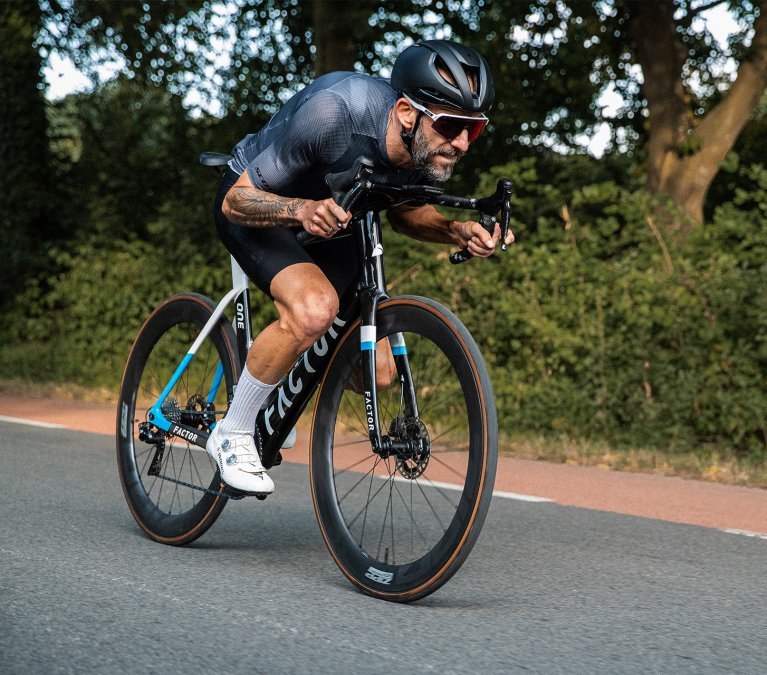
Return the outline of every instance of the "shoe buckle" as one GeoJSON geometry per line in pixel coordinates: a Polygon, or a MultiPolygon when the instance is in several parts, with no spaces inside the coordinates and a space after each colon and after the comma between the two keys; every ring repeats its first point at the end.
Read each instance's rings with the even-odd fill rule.
{"type": "Polygon", "coordinates": [[[228,456],[225,460],[226,464],[228,465],[232,465],[236,464],[237,460],[237,455],[233,453],[232,454],[228,456]]]}
{"type": "Polygon", "coordinates": [[[230,443],[229,439],[224,439],[222,443],[221,444],[221,448],[225,450],[229,448],[230,444],[230,443]]]}

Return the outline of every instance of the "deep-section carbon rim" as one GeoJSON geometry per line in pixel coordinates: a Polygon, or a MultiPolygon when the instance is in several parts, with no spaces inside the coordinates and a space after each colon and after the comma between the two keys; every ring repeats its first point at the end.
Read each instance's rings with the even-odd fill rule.
{"type": "Polygon", "coordinates": [[[404,338],[419,409],[418,420],[409,415],[398,377],[379,392],[379,416],[382,432],[411,443],[413,450],[410,457],[380,457],[372,452],[368,437],[363,397],[349,388],[359,365],[359,329],[355,329],[340,345],[321,387],[316,409],[311,453],[312,489],[319,523],[329,549],[344,574],[368,593],[391,600],[413,600],[432,592],[454,574],[468,554],[482,526],[492,492],[497,452],[497,428],[492,390],[479,351],[467,331],[453,315],[432,301],[414,298],[394,300],[382,306],[378,316],[378,338],[401,333],[404,338]]]}

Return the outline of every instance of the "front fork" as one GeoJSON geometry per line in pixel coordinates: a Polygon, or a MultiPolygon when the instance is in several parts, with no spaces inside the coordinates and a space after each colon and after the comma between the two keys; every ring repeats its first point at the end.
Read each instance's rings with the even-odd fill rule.
{"type": "MultiPolygon", "coordinates": [[[[387,458],[391,454],[403,455],[408,453],[409,448],[402,442],[381,431],[377,402],[376,371],[376,346],[378,340],[376,318],[379,302],[388,298],[383,263],[383,248],[380,235],[380,221],[377,213],[369,213],[358,222],[362,234],[358,238],[362,263],[361,283],[358,292],[361,309],[360,344],[363,378],[363,389],[366,420],[370,442],[375,453],[387,458]]],[[[398,379],[400,384],[405,417],[418,418],[418,410],[415,392],[407,355],[407,348],[402,333],[394,333],[388,337],[396,367],[398,379]]]]}

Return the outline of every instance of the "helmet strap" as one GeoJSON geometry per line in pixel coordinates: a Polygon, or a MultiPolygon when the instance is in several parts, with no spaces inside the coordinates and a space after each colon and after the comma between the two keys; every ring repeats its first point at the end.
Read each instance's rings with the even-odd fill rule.
{"type": "Polygon", "coordinates": [[[413,142],[422,114],[420,111],[418,111],[415,123],[411,130],[407,131],[403,130],[400,131],[400,135],[407,150],[412,158],[412,146],[413,142]]]}

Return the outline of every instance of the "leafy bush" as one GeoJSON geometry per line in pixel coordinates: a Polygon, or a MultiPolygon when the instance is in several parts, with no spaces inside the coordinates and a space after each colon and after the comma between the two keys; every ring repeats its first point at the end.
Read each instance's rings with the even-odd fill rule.
{"type": "MultiPolygon", "coordinates": [[[[439,260],[443,255],[420,247],[420,256],[393,256],[415,271],[396,291],[437,296],[458,312],[480,343],[491,371],[498,402],[500,425],[507,432],[543,432],[601,439],[616,443],[708,452],[714,445],[756,459],[765,458],[767,303],[765,296],[767,234],[761,224],[767,196],[758,185],[767,174],[759,173],[754,190],[738,204],[726,204],[682,246],[675,241],[662,221],[656,222],[657,205],[648,195],[606,182],[575,189],[564,209],[539,210],[534,228],[522,224],[523,238],[499,264],[473,262],[456,269],[439,260]]],[[[486,191],[499,175],[535,174],[535,164],[498,166],[486,180],[486,191]]]]}
{"type": "MultiPolygon", "coordinates": [[[[231,286],[228,257],[222,245],[218,245],[214,262],[188,242],[178,241],[175,248],[170,250],[141,241],[125,242],[117,240],[110,249],[85,243],[72,252],[58,252],[54,263],[62,271],[56,279],[47,280],[47,293],[41,284],[32,285],[17,301],[17,313],[4,318],[5,335],[0,348],[0,377],[63,381],[94,386],[103,386],[116,390],[134,338],[150,311],[169,295],[187,291],[199,292],[219,299],[231,286]]],[[[255,314],[254,321],[264,323],[272,314],[271,303],[254,296],[255,314]]]]}

